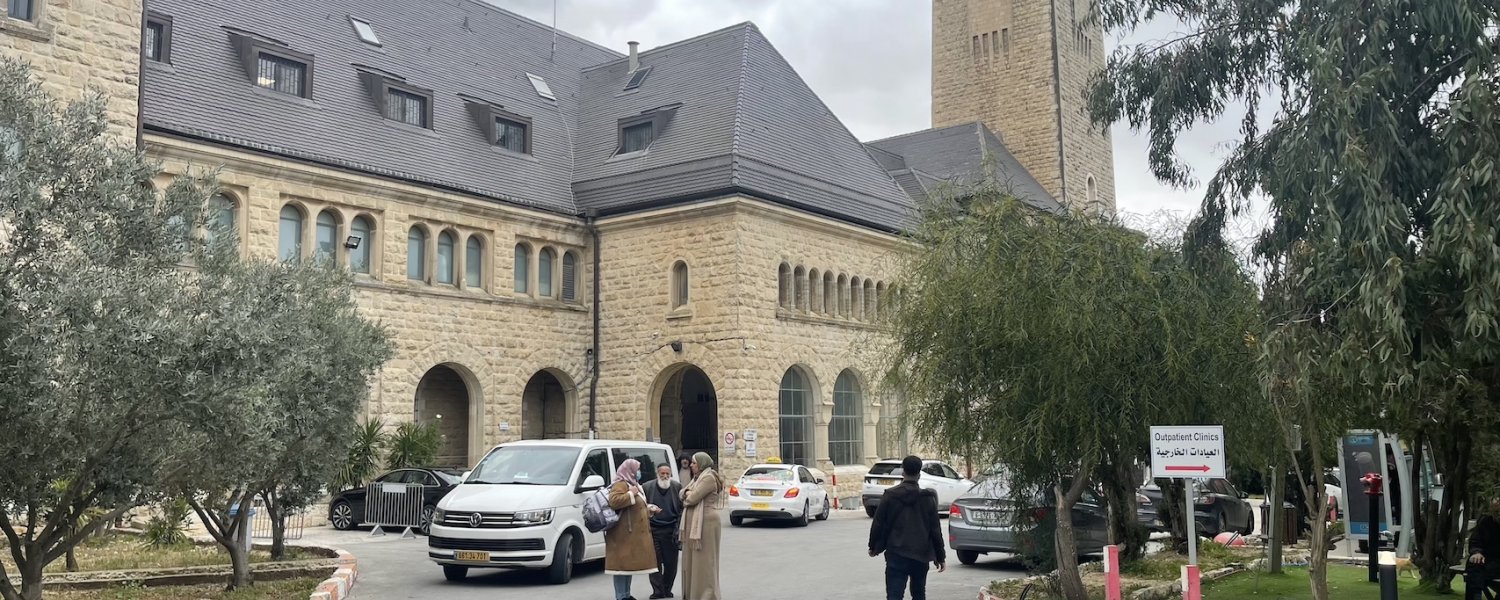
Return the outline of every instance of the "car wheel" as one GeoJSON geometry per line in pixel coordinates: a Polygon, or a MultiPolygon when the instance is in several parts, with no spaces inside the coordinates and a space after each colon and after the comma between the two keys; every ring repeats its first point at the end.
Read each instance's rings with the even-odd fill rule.
{"type": "Polygon", "coordinates": [[[868,517],[873,518],[877,512],[875,507],[866,506],[865,511],[868,517]]]}
{"type": "Polygon", "coordinates": [[[963,550],[956,550],[955,553],[960,563],[967,565],[973,565],[977,560],[979,555],[977,551],[963,550]]]}
{"type": "Polygon", "coordinates": [[[352,507],[346,500],[337,500],[330,509],[329,522],[336,530],[345,531],[352,529],[356,524],[353,515],[352,507]]]}
{"type": "Polygon", "coordinates": [[[568,583],[571,579],[573,571],[574,554],[573,549],[573,533],[564,533],[559,538],[555,548],[552,562],[547,571],[547,580],[549,584],[559,585],[568,583]]]}
{"type": "Polygon", "coordinates": [[[444,576],[447,581],[461,581],[465,579],[468,571],[468,567],[456,565],[442,565],[444,576]]]}
{"type": "Polygon", "coordinates": [[[740,516],[730,516],[730,524],[735,527],[741,527],[744,523],[744,518],[740,516]]]}
{"type": "Polygon", "coordinates": [[[1210,536],[1216,536],[1220,533],[1231,531],[1226,512],[1220,511],[1217,516],[1217,528],[1210,536]]]}
{"type": "Polygon", "coordinates": [[[830,516],[831,512],[831,504],[829,500],[825,497],[823,505],[823,509],[821,513],[816,518],[821,521],[827,520],[830,516]]]}
{"type": "Polygon", "coordinates": [[[419,532],[423,535],[429,535],[432,518],[436,507],[432,505],[428,505],[423,507],[419,523],[419,532]]]}
{"type": "Polygon", "coordinates": [[[803,510],[798,518],[794,522],[797,527],[805,527],[809,524],[810,502],[805,501],[803,510]]]}

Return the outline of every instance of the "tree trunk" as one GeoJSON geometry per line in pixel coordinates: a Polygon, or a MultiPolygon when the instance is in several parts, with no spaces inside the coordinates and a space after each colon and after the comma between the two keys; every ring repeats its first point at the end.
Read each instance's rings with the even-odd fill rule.
{"type": "Polygon", "coordinates": [[[1183,498],[1185,485],[1178,479],[1157,480],[1162,494],[1161,501],[1157,508],[1170,533],[1171,548],[1177,553],[1186,554],[1187,550],[1187,535],[1186,531],[1187,521],[1186,507],[1175,499],[1183,498]]]}
{"type": "Polygon", "coordinates": [[[272,530],[272,540],[270,550],[272,560],[283,560],[285,555],[285,526],[286,516],[280,505],[273,509],[272,504],[268,501],[266,507],[272,530]]]}
{"type": "Polygon", "coordinates": [[[1121,549],[1120,557],[1122,562],[1132,562],[1143,557],[1148,535],[1137,517],[1136,492],[1138,479],[1134,478],[1135,473],[1129,464],[1120,464],[1116,461],[1111,461],[1100,470],[1102,488],[1108,508],[1108,524],[1109,540],[1111,544],[1119,545],[1121,549]]]}
{"type": "Polygon", "coordinates": [[[26,552],[26,559],[25,564],[16,566],[20,572],[22,582],[19,600],[42,600],[42,585],[44,576],[43,572],[45,565],[41,552],[37,552],[35,547],[31,547],[32,552],[26,552]]]}
{"type": "Polygon", "coordinates": [[[1055,547],[1058,580],[1064,600],[1089,600],[1082,582],[1079,570],[1077,548],[1072,521],[1072,511],[1075,501],[1058,485],[1054,485],[1057,510],[1055,520],[1056,524],[1055,547]]]}
{"type": "MultiPolygon", "coordinates": [[[[1434,467],[1446,478],[1441,502],[1430,502],[1423,499],[1415,547],[1416,561],[1421,572],[1422,582],[1442,592],[1451,591],[1453,575],[1447,566],[1462,562],[1464,553],[1462,542],[1462,510],[1470,494],[1470,464],[1472,460],[1472,438],[1467,435],[1448,435],[1422,436],[1430,445],[1434,467]]],[[[1421,462],[1414,465],[1420,475],[1421,462]]],[[[1454,431],[1462,427],[1446,430],[1454,431]]]]}
{"type": "Polygon", "coordinates": [[[76,546],[70,546],[65,553],[65,570],[70,573],[79,571],[79,565],[76,556],[76,546]]]}
{"type": "MultiPolygon", "coordinates": [[[[1325,467],[1322,452],[1324,446],[1321,433],[1316,425],[1310,422],[1304,433],[1311,457],[1313,477],[1310,478],[1297,467],[1297,484],[1303,486],[1305,490],[1304,496],[1311,518],[1309,552],[1309,583],[1313,600],[1328,600],[1329,594],[1327,579],[1327,531],[1326,522],[1327,506],[1325,490],[1322,484],[1322,476],[1325,467]]],[[[1371,558],[1373,561],[1378,549],[1371,549],[1371,558]]]]}

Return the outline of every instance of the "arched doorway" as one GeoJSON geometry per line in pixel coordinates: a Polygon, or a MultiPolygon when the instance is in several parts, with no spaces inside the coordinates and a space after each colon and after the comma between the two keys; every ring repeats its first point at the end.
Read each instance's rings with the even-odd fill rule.
{"type": "Polygon", "coordinates": [[[522,439],[555,439],[572,437],[573,413],[569,396],[571,386],[567,386],[552,371],[542,370],[534,374],[524,388],[522,399],[522,439]]]}
{"type": "Polygon", "coordinates": [[[689,364],[679,366],[665,373],[665,384],[661,386],[658,400],[660,437],[663,443],[673,446],[680,456],[689,456],[697,452],[706,452],[718,462],[718,445],[717,400],[712,382],[700,368],[689,364]]]}
{"type": "Polygon", "coordinates": [[[470,397],[469,389],[462,376],[448,365],[438,365],[429,370],[418,383],[415,399],[415,419],[419,423],[436,425],[441,438],[434,466],[469,467],[470,397]]]}

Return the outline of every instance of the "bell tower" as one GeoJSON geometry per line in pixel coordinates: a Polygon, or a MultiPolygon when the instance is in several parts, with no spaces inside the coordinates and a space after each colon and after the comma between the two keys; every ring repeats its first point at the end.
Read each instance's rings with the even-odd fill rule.
{"type": "Polygon", "coordinates": [[[1083,95],[1089,79],[1104,66],[1103,27],[1086,23],[1091,0],[933,0],[932,126],[941,127],[979,120],[1002,137],[1007,148],[1053,196],[1075,211],[1114,213],[1115,207],[1112,142],[1108,132],[1095,130],[1088,119],[1083,95]]]}

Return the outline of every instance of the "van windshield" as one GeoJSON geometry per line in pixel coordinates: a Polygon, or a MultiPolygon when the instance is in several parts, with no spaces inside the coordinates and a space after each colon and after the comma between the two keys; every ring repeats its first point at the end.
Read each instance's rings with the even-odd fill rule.
{"type": "Polygon", "coordinates": [[[497,449],[488,454],[473,471],[464,483],[471,484],[559,485],[566,485],[569,481],[579,453],[579,448],[556,446],[510,446],[497,449]]]}

